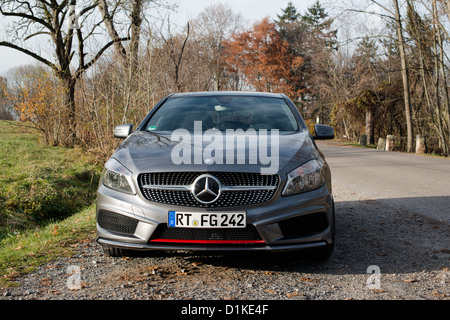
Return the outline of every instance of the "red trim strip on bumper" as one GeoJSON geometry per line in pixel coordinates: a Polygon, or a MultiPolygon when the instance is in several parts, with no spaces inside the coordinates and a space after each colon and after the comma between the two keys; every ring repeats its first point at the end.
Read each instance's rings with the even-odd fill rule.
{"type": "Polygon", "coordinates": [[[209,244],[256,244],[265,243],[265,241],[263,240],[193,240],[185,239],[187,240],[181,239],[152,239],[154,240],[150,240],[150,242],[159,242],[180,243],[188,243],[209,244]]]}

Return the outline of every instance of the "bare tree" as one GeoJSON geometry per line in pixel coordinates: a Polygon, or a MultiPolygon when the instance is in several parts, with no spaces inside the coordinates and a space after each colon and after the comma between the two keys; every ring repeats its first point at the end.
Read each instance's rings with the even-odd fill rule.
{"type": "MultiPolygon", "coordinates": [[[[447,120],[448,132],[448,140],[450,140],[450,103],[449,90],[447,82],[447,74],[445,69],[444,60],[444,48],[442,36],[441,25],[438,15],[438,10],[436,0],[432,0],[432,8],[433,24],[435,31],[435,47],[436,73],[436,78],[439,80],[440,77],[442,83],[443,99],[443,103],[445,107],[447,120]],[[436,49],[439,45],[439,50],[436,49]]],[[[448,153],[448,149],[447,142],[443,140],[445,152],[448,153]]],[[[438,91],[437,93],[437,99],[440,99],[438,91]]]]}
{"type": "Polygon", "coordinates": [[[447,3],[446,14],[447,12],[447,14],[450,21],[450,2],[449,0],[443,0],[444,3],[446,1],[447,3]]]}
{"type": "Polygon", "coordinates": [[[168,19],[168,36],[165,36],[161,30],[160,34],[164,44],[163,49],[168,55],[168,63],[170,71],[171,77],[175,85],[175,89],[177,92],[181,92],[183,88],[183,84],[180,76],[183,59],[186,50],[186,46],[188,42],[190,34],[190,23],[188,23],[186,28],[185,35],[177,34],[179,35],[172,35],[170,26],[170,22],[168,19]]]}
{"type": "Polygon", "coordinates": [[[396,46],[400,56],[401,72],[403,85],[404,107],[404,112],[406,125],[407,141],[407,151],[411,152],[413,148],[413,125],[411,107],[410,81],[409,76],[409,71],[404,34],[403,19],[398,1],[399,0],[393,0],[388,2],[394,7],[391,9],[381,1],[377,0],[369,0],[369,2],[376,5],[386,12],[382,13],[376,13],[372,11],[363,10],[352,8],[347,10],[349,11],[367,14],[376,14],[380,17],[394,23],[396,34],[396,46]]]}
{"type": "Polygon", "coordinates": [[[226,85],[226,66],[222,58],[224,51],[224,41],[231,38],[237,32],[242,30],[244,18],[241,14],[234,13],[229,5],[221,4],[215,4],[207,7],[200,13],[192,23],[193,27],[194,36],[197,40],[197,44],[201,49],[206,62],[209,66],[209,72],[213,77],[213,84],[212,88],[215,90],[220,90],[226,85]]]}
{"type": "Polygon", "coordinates": [[[117,57],[123,66],[131,66],[134,70],[138,64],[139,49],[141,30],[143,19],[144,7],[145,3],[151,2],[154,0],[134,0],[130,1],[116,0],[112,1],[98,0],[99,10],[103,18],[103,22],[110,37],[114,41],[114,45],[117,57]],[[121,38],[119,34],[121,33],[117,26],[118,24],[118,20],[122,17],[123,10],[129,16],[130,21],[128,29],[124,30],[130,40],[128,47],[124,46],[122,42],[117,40],[121,38]],[[124,6],[125,8],[121,10],[124,6]]]}
{"type": "Polygon", "coordinates": [[[406,55],[405,48],[405,43],[403,34],[402,19],[398,2],[398,0],[393,0],[394,8],[395,10],[394,15],[396,23],[397,33],[398,46],[400,54],[402,71],[401,69],[403,84],[405,112],[407,130],[407,152],[411,152],[413,149],[413,128],[411,112],[410,92],[409,77],[409,73],[406,55]]]}
{"type": "Polygon", "coordinates": [[[13,26],[19,33],[19,38],[11,38],[6,41],[0,41],[0,45],[20,51],[32,57],[51,68],[59,79],[65,89],[64,106],[69,110],[68,125],[72,132],[72,138],[69,144],[75,143],[76,137],[76,124],[75,89],[76,83],[80,76],[99,59],[106,50],[114,44],[129,39],[128,37],[121,38],[117,37],[103,44],[92,54],[88,54],[86,47],[87,40],[92,36],[101,21],[94,21],[93,12],[98,5],[98,1],[56,0],[48,1],[44,0],[26,1],[2,0],[0,4],[0,14],[5,17],[11,17],[13,26]],[[26,45],[27,40],[37,37],[50,37],[51,45],[56,61],[33,50],[26,45]],[[75,61],[75,50],[77,50],[77,61],[75,61]],[[75,40],[78,46],[74,45],[75,40]]]}

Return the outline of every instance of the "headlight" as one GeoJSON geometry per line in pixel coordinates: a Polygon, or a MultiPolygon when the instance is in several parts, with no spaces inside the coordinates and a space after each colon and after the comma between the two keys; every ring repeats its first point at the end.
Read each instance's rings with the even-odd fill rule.
{"type": "Polygon", "coordinates": [[[313,190],[318,188],[322,186],[325,182],[325,171],[323,168],[324,161],[320,159],[315,159],[308,162],[289,173],[286,185],[283,192],[283,195],[291,195],[305,192],[313,190]]]}
{"type": "Polygon", "coordinates": [[[115,159],[112,158],[106,162],[104,170],[102,174],[102,182],[105,186],[115,190],[127,193],[135,194],[134,189],[133,191],[131,177],[132,173],[128,169],[115,159]]]}

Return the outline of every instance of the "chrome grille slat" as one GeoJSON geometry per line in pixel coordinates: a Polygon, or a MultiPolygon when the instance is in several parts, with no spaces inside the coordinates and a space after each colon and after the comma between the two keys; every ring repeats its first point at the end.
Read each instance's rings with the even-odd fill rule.
{"type": "Polygon", "coordinates": [[[182,206],[208,208],[241,206],[257,204],[268,202],[274,195],[278,186],[279,179],[277,175],[263,175],[255,173],[215,172],[207,172],[218,178],[222,185],[222,193],[219,199],[213,203],[209,204],[202,204],[196,200],[191,191],[192,185],[196,178],[205,172],[165,172],[163,173],[146,173],[138,175],[138,182],[142,195],[149,201],[173,205],[182,206]]]}

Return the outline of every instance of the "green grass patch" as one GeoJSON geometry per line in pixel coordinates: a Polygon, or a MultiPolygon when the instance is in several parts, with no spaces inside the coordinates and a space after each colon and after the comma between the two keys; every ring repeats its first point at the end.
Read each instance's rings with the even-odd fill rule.
{"type": "Polygon", "coordinates": [[[0,189],[0,285],[15,277],[57,257],[71,253],[71,245],[87,237],[92,237],[95,232],[95,209],[94,202],[102,165],[96,162],[79,148],[68,148],[48,146],[40,142],[40,138],[36,131],[13,121],[0,121],[0,189]]]}
{"type": "Polygon", "coordinates": [[[90,207],[86,208],[66,219],[58,222],[48,224],[44,227],[25,230],[9,236],[0,241],[0,287],[7,287],[16,284],[13,280],[23,274],[32,271],[39,266],[62,256],[70,256],[74,248],[84,241],[90,241],[95,235],[95,206],[91,205],[90,207]]]}
{"type": "Polygon", "coordinates": [[[101,171],[101,166],[95,162],[80,149],[47,146],[39,142],[39,136],[32,130],[12,121],[0,121],[0,165],[2,169],[0,173],[0,240],[12,233],[68,217],[85,207],[93,203],[98,182],[101,171]]]}

